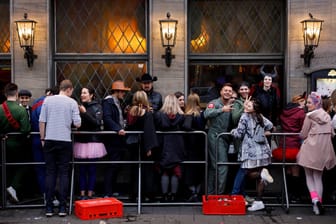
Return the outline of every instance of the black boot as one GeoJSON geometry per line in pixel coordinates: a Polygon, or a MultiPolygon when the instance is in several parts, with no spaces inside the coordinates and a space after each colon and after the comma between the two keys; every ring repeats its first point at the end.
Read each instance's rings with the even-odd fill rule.
{"type": "Polygon", "coordinates": [[[169,201],[169,197],[168,193],[164,193],[166,194],[163,194],[162,201],[163,202],[165,203],[169,201]]]}
{"type": "Polygon", "coordinates": [[[170,202],[175,202],[177,198],[176,199],[176,195],[177,194],[173,193],[169,195],[171,196],[169,198],[170,202]]]}
{"type": "Polygon", "coordinates": [[[291,200],[292,203],[301,203],[301,190],[300,177],[296,176],[292,176],[292,178],[290,179],[292,179],[291,200]]]}

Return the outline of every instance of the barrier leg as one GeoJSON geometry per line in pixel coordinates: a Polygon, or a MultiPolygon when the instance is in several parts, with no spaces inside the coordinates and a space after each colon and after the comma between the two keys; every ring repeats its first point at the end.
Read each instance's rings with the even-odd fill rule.
{"type": "Polygon", "coordinates": [[[284,164],[282,167],[283,180],[284,186],[284,191],[286,203],[286,213],[289,213],[289,203],[288,190],[287,186],[286,173],[286,168],[284,164]]]}
{"type": "Polygon", "coordinates": [[[74,183],[74,176],[75,166],[73,158],[72,160],[72,166],[71,175],[70,190],[70,195],[69,210],[69,215],[72,214],[73,203],[73,199],[74,183]]]}
{"type": "MultiPolygon", "coordinates": [[[[141,147],[139,142],[138,145],[138,196],[137,207],[137,211],[140,216],[141,213],[141,178],[142,180],[141,171],[141,147]]],[[[141,136],[139,135],[138,139],[140,139],[141,136]]]]}
{"type": "Polygon", "coordinates": [[[2,158],[1,164],[2,180],[2,185],[1,187],[2,197],[1,206],[3,210],[6,206],[6,140],[1,135],[1,140],[2,158]]]}

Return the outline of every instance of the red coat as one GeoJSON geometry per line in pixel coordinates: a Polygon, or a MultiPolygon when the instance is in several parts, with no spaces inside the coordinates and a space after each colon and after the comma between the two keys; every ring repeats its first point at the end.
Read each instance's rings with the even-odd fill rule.
{"type": "MultiPolygon", "coordinates": [[[[283,133],[300,133],[300,132],[302,128],[305,117],[305,113],[303,109],[298,107],[298,104],[291,103],[290,102],[282,112],[280,116],[280,120],[283,133]]],[[[299,135],[288,135],[290,136],[286,136],[286,148],[297,148],[299,149],[301,145],[301,139],[299,135]]],[[[279,145],[279,147],[283,147],[283,138],[280,138],[279,145]]]]}

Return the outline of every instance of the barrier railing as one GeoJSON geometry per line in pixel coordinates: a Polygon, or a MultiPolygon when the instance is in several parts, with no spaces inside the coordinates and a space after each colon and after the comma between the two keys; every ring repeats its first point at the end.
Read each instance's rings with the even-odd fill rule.
{"type": "MultiPolygon", "coordinates": [[[[179,205],[177,204],[186,205],[190,204],[194,205],[199,203],[195,202],[191,203],[182,202],[170,203],[144,203],[141,201],[142,191],[142,177],[141,179],[142,171],[142,164],[154,164],[156,161],[145,161],[141,160],[141,147],[138,143],[138,160],[126,161],[128,160],[118,161],[111,161],[107,160],[101,161],[92,161],[88,162],[76,161],[73,157],[71,162],[70,187],[70,201],[69,212],[71,215],[74,198],[75,172],[76,165],[83,164],[127,164],[129,165],[134,164],[138,164],[138,174],[137,203],[123,203],[126,205],[137,205],[138,214],[141,214],[141,205],[153,205],[157,204],[164,205],[179,205]]],[[[2,172],[2,184],[1,188],[2,196],[2,208],[32,207],[44,206],[44,204],[40,204],[20,205],[17,204],[9,205],[6,204],[6,166],[33,165],[42,165],[46,163],[42,162],[28,162],[20,163],[6,162],[6,138],[1,138],[2,154],[1,166],[2,172]]],[[[168,132],[157,131],[157,134],[161,135],[168,134],[180,134],[187,135],[194,134],[203,135],[204,139],[204,153],[205,161],[183,161],[182,164],[203,164],[205,173],[204,175],[205,187],[205,191],[207,188],[207,154],[208,156],[207,147],[207,136],[206,132],[202,131],[166,131],[168,132]]],[[[88,134],[103,135],[116,135],[118,132],[110,131],[89,132],[81,131],[72,131],[72,139],[74,139],[74,135],[88,134]]],[[[138,134],[140,138],[144,131],[126,131],[126,136],[132,134],[138,134]]],[[[7,136],[16,135],[20,135],[20,133],[8,133],[7,136]]],[[[31,135],[40,134],[37,132],[31,132],[31,135]]]]}
{"type": "MultiPolygon", "coordinates": [[[[281,137],[283,138],[283,144],[278,146],[282,148],[282,161],[278,162],[271,161],[273,162],[269,165],[272,166],[281,166],[282,179],[283,183],[281,195],[281,204],[268,204],[266,205],[273,206],[279,206],[279,205],[285,208],[286,214],[287,212],[288,214],[290,205],[289,200],[288,188],[286,174],[286,167],[288,166],[299,165],[295,162],[287,162],[286,159],[286,137],[289,136],[298,135],[301,133],[285,133],[279,132],[275,133],[276,132],[270,134],[270,136],[281,137]]],[[[222,132],[217,135],[215,147],[216,146],[215,150],[216,152],[216,161],[215,184],[215,188],[216,194],[218,191],[218,166],[223,165],[239,165],[242,163],[240,162],[224,162],[218,161],[218,146],[219,138],[222,136],[227,135],[231,135],[231,133],[229,132],[222,132]]],[[[311,206],[311,203],[307,204],[295,204],[295,206],[311,206]]],[[[336,205],[331,205],[328,204],[324,206],[333,207],[336,205]]]]}
{"type": "MultiPolygon", "coordinates": [[[[195,203],[178,202],[172,203],[143,203],[141,199],[142,187],[141,178],[142,172],[142,164],[153,164],[155,161],[145,161],[141,160],[140,152],[141,148],[138,144],[138,160],[134,161],[100,161],[84,162],[72,160],[71,164],[70,201],[69,212],[71,213],[74,199],[75,171],[76,165],[93,163],[96,164],[138,164],[138,183],[137,193],[138,198],[136,203],[125,203],[125,205],[136,205],[137,207],[138,214],[142,213],[140,208],[144,205],[195,205],[202,204],[197,202],[195,203]]],[[[6,163],[6,142],[7,138],[1,137],[1,144],[2,149],[1,156],[2,156],[1,163],[1,172],[2,176],[1,195],[2,196],[1,207],[4,208],[33,207],[44,206],[44,204],[26,204],[6,205],[6,177],[7,173],[6,171],[8,166],[44,165],[44,162],[22,162],[18,163],[14,162],[6,163]]],[[[297,165],[296,163],[290,162],[286,162],[285,157],[285,147],[286,149],[285,140],[286,136],[293,135],[298,135],[298,133],[272,133],[273,136],[282,136],[284,139],[282,149],[283,162],[272,162],[271,166],[281,166],[281,170],[283,182],[283,191],[281,197],[281,203],[277,204],[267,204],[273,206],[281,206],[286,208],[286,212],[288,212],[290,207],[286,175],[286,167],[292,165],[297,165]]],[[[207,194],[208,184],[208,145],[206,132],[200,131],[187,132],[183,131],[173,132],[163,132],[157,131],[158,134],[201,134],[204,136],[205,146],[205,161],[184,161],[183,164],[203,164],[205,173],[204,177],[205,185],[205,194],[207,194]]],[[[72,137],[76,134],[100,134],[104,135],[111,134],[118,134],[115,132],[104,131],[98,132],[91,132],[73,131],[72,137]]],[[[219,162],[216,157],[217,162],[216,167],[220,165],[239,165],[241,162],[219,162]]],[[[218,149],[218,140],[223,135],[228,135],[231,133],[224,132],[217,136],[216,149],[216,153],[218,149]]],[[[126,134],[138,134],[141,138],[142,131],[127,131],[126,134]]],[[[295,206],[311,206],[310,202],[309,204],[295,204],[295,206]]],[[[8,136],[21,134],[19,133],[9,133],[8,136]]],[[[37,132],[32,132],[31,135],[40,134],[37,132]]],[[[328,205],[327,206],[335,207],[336,205],[328,205]]],[[[216,179],[217,177],[217,168],[216,170],[216,179]]],[[[217,178],[216,180],[216,188],[217,186],[217,178]]]]}

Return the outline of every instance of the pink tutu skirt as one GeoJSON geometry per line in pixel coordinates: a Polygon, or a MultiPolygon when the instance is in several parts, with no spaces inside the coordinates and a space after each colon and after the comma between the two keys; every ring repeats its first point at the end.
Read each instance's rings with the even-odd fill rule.
{"type": "Polygon", "coordinates": [[[80,143],[76,142],[74,145],[74,151],[73,149],[74,156],[75,158],[80,159],[101,158],[107,154],[105,147],[103,143],[96,142],[84,143],[80,143]]]}

